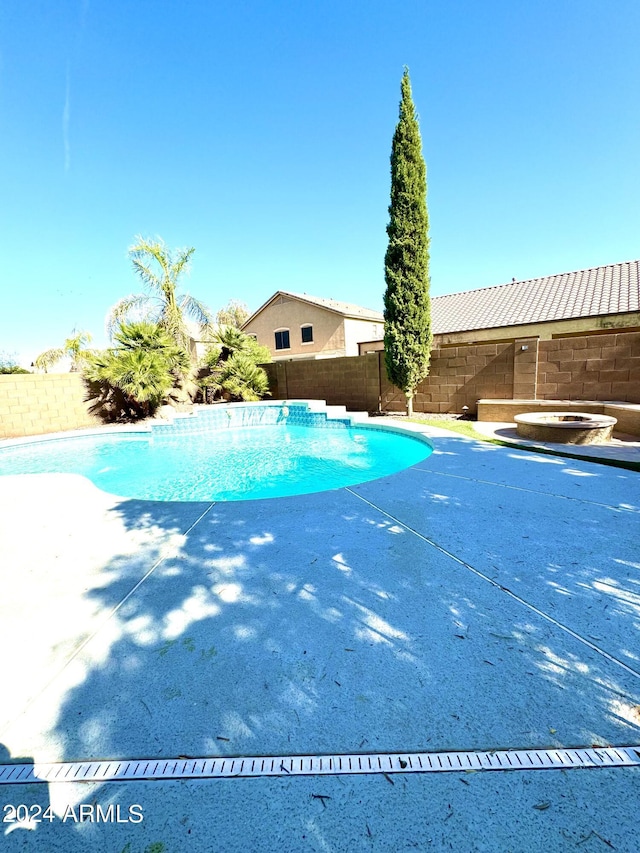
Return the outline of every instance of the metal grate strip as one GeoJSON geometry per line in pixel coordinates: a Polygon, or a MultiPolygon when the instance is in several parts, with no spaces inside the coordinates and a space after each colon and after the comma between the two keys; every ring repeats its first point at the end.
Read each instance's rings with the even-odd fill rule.
{"type": "Polygon", "coordinates": [[[180,757],[176,758],[46,763],[20,763],[0,765],[0,785],[45,782],[91,782],[226,778],[276,776],[379,774],[447,772],[499,771],[640,766],[640,745],[621,747],[509,750],[427,753],[389,753],[300,756],[249,756],[206,758],[180,757]]]}

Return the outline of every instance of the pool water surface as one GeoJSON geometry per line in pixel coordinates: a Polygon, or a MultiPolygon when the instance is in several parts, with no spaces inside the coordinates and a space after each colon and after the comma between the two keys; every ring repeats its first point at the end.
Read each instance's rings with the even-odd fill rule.
{"type": "Polygon", "coordinates": [[[432,453],[431,445],[420,438],[380,429],[332,423],[323,428],[322,421],[316,426],[275,423],[253,426],[196,429],[154,428],[149,433],[135,433],[94,435],[39,442],[0,450],[0,475],[35,473],[73,473],[83,475],[104,491],[129,498],[166,501],[232,501],[286,496],[330,490],[387,476],[422,461],[432,453]]]}

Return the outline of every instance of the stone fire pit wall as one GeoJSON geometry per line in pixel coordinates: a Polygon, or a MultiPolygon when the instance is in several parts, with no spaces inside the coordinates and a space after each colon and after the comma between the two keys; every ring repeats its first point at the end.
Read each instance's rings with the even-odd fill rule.
{"type": "Polygon", "coordinates": [[[518,436],[536,441],[578,445],[607,443],[610,439],[617,420],[613,417],[583,412],[531,412],[515,415],[518,436]]]}

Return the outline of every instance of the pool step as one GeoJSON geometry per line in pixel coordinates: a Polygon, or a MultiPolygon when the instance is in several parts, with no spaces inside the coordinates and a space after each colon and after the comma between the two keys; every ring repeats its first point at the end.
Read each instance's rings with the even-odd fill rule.
{"type": "Polygon", "coordinates": [[[369,416],[367,412],[347,411],[346,407],[342,405],[329,405],[319,400],[319,405],[313,406],[309,403],[309,411],[317,413],[322,413],[326,414],[327,420],[350,420],[354,422],[359,422],[368,420],[369,416]]]}

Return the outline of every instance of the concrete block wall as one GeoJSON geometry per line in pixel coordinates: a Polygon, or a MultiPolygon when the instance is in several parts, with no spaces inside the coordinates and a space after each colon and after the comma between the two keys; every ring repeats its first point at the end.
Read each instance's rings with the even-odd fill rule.
{"type": "MultiPolygon", "coordinates": [[[[374,352],[363,356],[319,360],[279,362],[265,366],[269,375],[271,394],[274,399],[324,399],[331,405],[345,405],[349,410],[377,411],[379,407],[384,411],[405,411],[405,395],[387,379],[383,352],[374,352]]],[[[494,396],[511,398],[513,391],[513,343],[491,343],[448,347],[432,352],[430,375],[419,385],[414,401],[414,411],[419,412],[436,412],[461,411],[465,404],[474,412],[478,398],[494,396]]]]}
{"type": "Polygon", "coordinates": [[[539,342],[538,376],[537,399],[550,399],[620,400],[640,404],[640,331],[573,337],[539,342]]]}
{"type": "Polygon", "coordinates": [[[270,391],[273,399],[324,399],[331,405],[343,405],[352,410],[375,411],[378,407],[379,385],[379,365],[377,352],[362,356],[312,360],[295,360],[264,365],[270,380],[270,391]]]}
{"type": "MultiPolygon", "coordinates": [[[[526,337],[510,341],[444,346],[432,350],[430,374],[418,387],[414,402],[415,412],[461,412],[464,405],[475,414],[478,399],[509,400],[615,400],[640,404],[640,331],[588,335],[548,340],[526,337]]],[[[373,352],[366,355],[331,359],[282,361],[267,365],[272,399],[323,399],[332,405],[343,405],[353,411],[405,411],[405,397],[387,378],[383,352],[373,352]]],[[[0,375],[0,439],[94,426],[100,421],[89,413],[81,375],[68,373],[37,375],[0,375]]]]}
{"type": "MultiPolygon", "coordinates": [[[[640,333],[631,331],[607,334],[594,334],[550,340],[526,337],[511,341],[443,346],[432,351],[429,376],[419,385],[414,401],[415,412],[461,412],[464,405],[475,414],[478,399],[546,399],[619,400],[632,403],[640,402],[640,333]]],[[[297,398],[321,398],[332,404],[341,404],[350,409],[378,410],[378,400],[383,411],[405,411],[405,396],[387,379],[383,351],[359,357],[299,362],[280,362],[266,367],[272,380],[272,393],[275,399],[297,398]]]]}
{"type": "Polygon", "coordinates": [[[99,419],[91,415],[84,399],[86,395],[85,385],[81,375],[74,373],[61,374],[14,374],[0,375],[0,439],[50,433],[63,430],[92,427],[102,423],[99,419]]]}
{"type": "Polygon", "coordinates": [[[571,411],[595,414],[604,414],[604,403],[596,401],[580,401],[579,408],[566,398],[562,400],[529,400],[519,399],[515,400],[481,399],[478,404],[478,421],[507,423],[512,421],[516,415],[532,412],[548,412],[571,411]]]}
{"type": "Polygon", "coordinates": [[[640,405],[629,403],[619,403],[603,401],[590,401],[565,399],[557,400],[548,399],[542,400],[538,399],[524,400],[520,399],[504,400],[478,400],[478,421],[508,423],[513,421],[516,415],[532,412],[538,413],[567,411],[577,413],[586,413],[604,415],[616,418],[617,422],[615,428],[616,432],[640,436],[640,405]]]}
{"type": "Polygon", "coordinates": [[[413,408],[417,412],[461,412],[464,406],[475,412],[477,399],[485,397],[509,397],[513,396],[514,376],[514,344],[507,342],[451,346],[433,350],[431,356],[430,373],[418,387],[413,408]]]}
{"type": "Polygon", "coordinates": [[[616,430],[623,433],[640,436],[640,405],[608,403],[610,404],[604,404],[604,409],[603,414],[617,418],[616,430]]]}
{"type": "Polygon", "coordinates": [[[537,374],[539,338],[519,338],[514,341],[514,374],[513,399],[535,399],[537,395],[537,374]]]}

